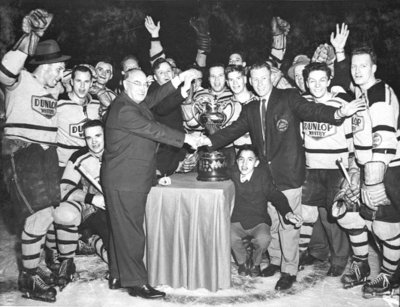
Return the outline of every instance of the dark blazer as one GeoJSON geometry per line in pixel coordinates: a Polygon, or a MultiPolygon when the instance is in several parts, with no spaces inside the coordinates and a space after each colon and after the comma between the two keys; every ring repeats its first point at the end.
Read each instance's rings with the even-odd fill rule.
{"type": "Polygon", "coordinates": [[[234,123],[210,136],[213,145],[212,148],[219,148],[231,142],[247,132],[250,133],[252,144],[256,147],[259,152],[261,160],[269,165],[274,182],[280,191],[299,187],[303,184],[305,177],[305,157],[303,145],[303,141],[300,134],[300,121],[308,121],[327,122],[335,125],[340,124],[343,120],[335,120],[334,114],[337,109],[323,104],[316,104],[308,101],[299,95],[298,90],[290,89],[284,90],[273,88],[268,103],[266,114],[266,141],[264,144],[262,129],[260,107],[260,102],[255,101],[249,104],[245,105],[239,117],[234,123]]]}
{"type": "MultiPolygon", "coordinates": [[[[182,97],[180,88],[166,97],[161,102],[151,109],[157,121],[168,126],[169,127],[184,132],[183,119],[181,108],[184,98],[182,97]]],[[[160,174],[169,176],[177,169],[179,162],[184,159],[186,152],[186,148],[179,148],[166,144],[160,144],[157,153],[157,169],[162,173],[160,174]]],[[[152,92],[160,88],[160,84],[153,82],[148,91],[152,92]]]]}
{"type": "Polygon", "coordinates": [[[273,185],[269,169],[264,165],[260,165],[254,168],[254,171],[249,181],[240,182],[240,172],[237,165],[229,169],[230,178],[234,182],[235,188],[235,204],[231,218],[231,223],[240,222],[244,229],[250,229],[261,223],[265,223],[271,226],[271,219],[267,209],[267,202],[270,201],[276,208],[283,218],[288,212],[292,212],[287,199],[284,194],[273,185]]]}
{"type": "Polygon", "coordinates": [[[105,132],[105,146],[104,157],[102,167],[102,184],[120,191],[132,191],[146,193],[150,190],[155,173],[156,165],[155,155],[158,141],[164,143],[179,147],[183,146],[184,138],[184,133],[168,127],[155,121],[150,108],[154,106],[167,96],[175,91],[175,89],[170,82],[149,94],[141,104],[136,103],[125,93],[120,94],[112,104],[109,113],[106,123],[105,132]]]}

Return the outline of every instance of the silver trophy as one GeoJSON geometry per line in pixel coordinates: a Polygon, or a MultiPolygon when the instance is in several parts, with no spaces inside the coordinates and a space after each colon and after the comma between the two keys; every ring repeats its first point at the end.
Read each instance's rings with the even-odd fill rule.
{"type": "MultiPolygon", "coordinates": [[[[207,134],[210,135],[224,127],[232,117],[235,111],[233,102],[229,99],[219,101],[216,96],[209,93],[199,93],[193,97],[192,108],[192,113],[196,121],[205,129],[207,134]]],[[[212,152],[205,152],[200,154],[198,165],[198,175],[197,179],[201,181],[221,181],[230,179],[227,173],[227,165],[225,156],[220,151],[214,151],[212,152]]]]}

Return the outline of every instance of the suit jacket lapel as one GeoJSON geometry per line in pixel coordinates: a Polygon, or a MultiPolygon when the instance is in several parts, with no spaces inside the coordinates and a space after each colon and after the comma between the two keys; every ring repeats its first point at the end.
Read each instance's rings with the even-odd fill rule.
{"type": "Polygon", "coordinates": [[[270,156],[270,152],[272,137],[274,121],[273,116],[274,112],[273,111],[276,103],[279,103],[278,95],[278,91],[274,88],[273,88],[268,101],[266,113],[266,127],[265,136],[266,140],[264,146],[266,146],[266,150],[267,156],[270,156]]]}

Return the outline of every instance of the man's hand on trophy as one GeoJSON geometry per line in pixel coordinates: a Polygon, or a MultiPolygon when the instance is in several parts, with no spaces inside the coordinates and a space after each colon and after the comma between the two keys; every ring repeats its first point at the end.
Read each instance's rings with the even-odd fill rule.
{"type": "Polygon", "coordinates": [[[186,143],[192,147],[193,149],[197,149],[199,145],[199,136],[196,136],[192,134],[185,134],[184,144],[185,143],[186,143]]]}
{"type": "Polygon", "coordinates": [[[198,147],[207,146],[212,146],[212,142],[211,141],[207,136],[203,135],[199,137],[199,143],[198,147]]]}
{"type": "Polygon", "coordinates": [[[189,69],[188,71],[184,76],[184,84],[182,87],[182,95],[185,99],[187,96],[189,91],[192,84],[194,80],[202,77],[200,72],[197,70],[193,69],[189,69]]]}
{"type": "Polygon", "coordinates": [[[44,34],[45,30],[47,29],[51,22],[53,17],[53,14],[49,13],[45,10],[41,9],[35,9],[25,16],[22,22],[22,29],[24,33],[29,34],[33,32],[34,33],[40,37],[44,34]]]}

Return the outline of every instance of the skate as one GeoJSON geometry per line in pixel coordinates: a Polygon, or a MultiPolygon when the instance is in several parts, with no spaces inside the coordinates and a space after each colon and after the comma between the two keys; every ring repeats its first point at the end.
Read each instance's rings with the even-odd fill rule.
{"type": "Polygon", "coordinates": [[[80,239],[79,238],[76,253],[78,255],[92,255],[96,253],[96,251],[94,247],[89,243],[87,243],[84,241],[80,239]]]}
{"type": "Polygon", "coordinates": [[[44,248],[45,254],[45,262],[47,266],[55,275],[58,273],[60,266],[60,264],[58,260],[57,259],[57,253],[53,250],[47,247],[44,248]]]}
{"type": "Polygon", "coordinates": [[[54,287],[56,284],[56,280],[57,278],[55,274],[48,268],[47,267],[43,268],[39,266],[37,269],[37,275],[48,285],[52,287],[54,287]]]}
{"type": "Polygon", "coordinates": [[[67,258],[62,261],[60,267],[58,274],[57,281],[57,286],[59,286],[61,292],[67,285],[67,284],[71,282],[75,278],[76,268],[72,258],[67,258]]]}
{"type": "Polygon", "coordinates": [[[366,283],[368,281],[367,278],[370,274],[370,269],[369,265],[367,261],[357,261],[353,260],[353,261],[347,273],[346,273],[342,276],[341,281],[343,283],[343,287],[346,289],[359,285],[366,283]]]}
{"type": "Polygon", "coordinates": [[[43,301],[48,302],[56,302],[56,296],[57,292],[55,288],[48,285],[44,282],[38,274],[30,274],[23,271],[19,273],[18,284],[19,290],[23,293],[23,297],[35,300],[43,301]]]}
{"type": "Polygon", "coordinates": [[[380,273],[375,279],[364,284],[363,288],[362,289],[363,293],[363,297],[368,299],[369,298],[387,296],[393,296],[396,292],[390,282],[390,275],[389,275],[385,273],[380,273]]]}

